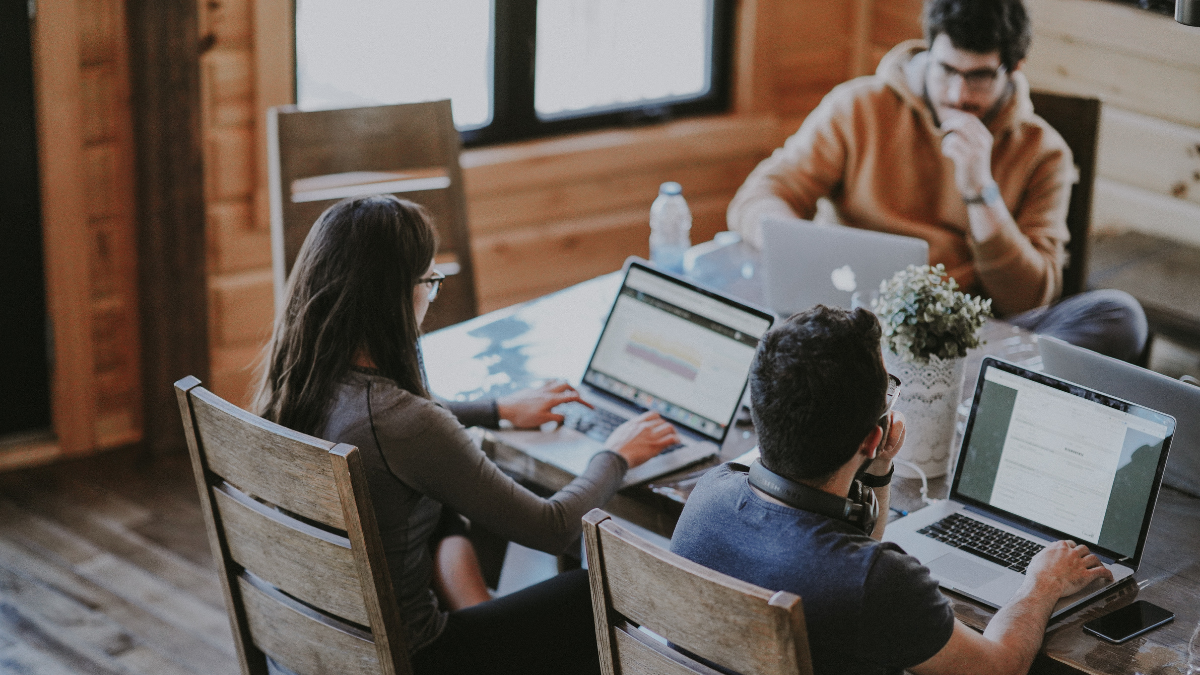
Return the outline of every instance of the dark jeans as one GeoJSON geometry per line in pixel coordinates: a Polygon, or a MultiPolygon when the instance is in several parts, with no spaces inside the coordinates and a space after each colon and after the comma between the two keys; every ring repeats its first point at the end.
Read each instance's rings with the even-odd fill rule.
{"type": "Polygon", "coordinates": [[[600,673],[587,570],[574,570],[517,592],[449,615],[445,629],[435,641],[418,651],[412,658],[413,669],[418,675],[433,674],[519,673],[533,675],[539,673],[600,673]]]}
{"type": "Polygon", "coordinates": [[[1038,334],[1049,335],[1074,345],[1129,362],[1136,362],[1144,349],[1148,334],[1147,320],[1140,304],[1134,297],[1122,291],[1106,289],[1077,294],[1052,305],[1004,318],[1009,322],[1038,334]]]}

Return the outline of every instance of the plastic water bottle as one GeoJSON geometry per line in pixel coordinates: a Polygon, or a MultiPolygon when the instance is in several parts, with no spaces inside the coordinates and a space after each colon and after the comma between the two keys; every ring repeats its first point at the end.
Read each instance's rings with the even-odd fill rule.
{"type": "Polygon", "coordinates": [[[652,204],[650,215],[650,250],[651,260],[658,268],[675,273],[683,274],[683,258],[690,245],[691,213],[683,196],[680,184],[676,182],[666,182],[661,184],[659,194],[652,204]]]}

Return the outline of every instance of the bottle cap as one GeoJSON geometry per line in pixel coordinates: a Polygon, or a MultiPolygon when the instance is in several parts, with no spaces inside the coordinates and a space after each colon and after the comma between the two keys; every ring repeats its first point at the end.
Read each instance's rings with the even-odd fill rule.
{"type": "Polygon", "coordinates": [[[682,188],[680,184],[676,182],[671,181],[662,183],[660,186],[659,194],[668,196],[679,195],[682,193],[682,188]]]}

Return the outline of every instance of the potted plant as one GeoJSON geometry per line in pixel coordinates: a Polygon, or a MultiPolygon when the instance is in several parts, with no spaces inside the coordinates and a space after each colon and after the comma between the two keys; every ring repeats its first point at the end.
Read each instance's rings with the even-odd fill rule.
{"type": "MultiPolygon", "coordinates": [[[[991,314],[991,301],[962,293],[954,279],[947,276],[943,265],[910,266],[881,283],[879,294],[870,304],[882,326],[884,359],[888,370],[904,382],[896,406],[906,417],[906,441],[899,457],[920,467],[929,478],[945,475],[948,470],[957,406],[961,398],[962,375],[967,350],[978,346],[980,328],[991,314]]],[[[897,470],[900,475],[916,476],[901,464],[897,470]]]]}

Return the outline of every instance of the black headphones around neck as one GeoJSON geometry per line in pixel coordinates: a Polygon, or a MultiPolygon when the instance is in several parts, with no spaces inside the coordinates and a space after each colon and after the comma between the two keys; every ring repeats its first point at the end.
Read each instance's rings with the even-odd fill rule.
{"type": "Polygon", "coordinates": [[[866,487],[857,479],[852,482],[849,498],[839,497],[816,488],[793,481],[770,470],[757,459],[749,467],[749,481],[752,486],[794,508],[819,514],[850,523],[869,535],[873,531],[879,516],[879,505],[873,490],[866,487]]]}

